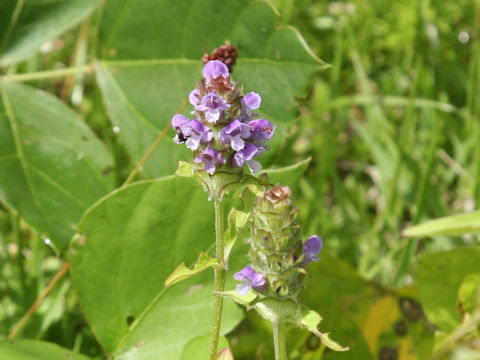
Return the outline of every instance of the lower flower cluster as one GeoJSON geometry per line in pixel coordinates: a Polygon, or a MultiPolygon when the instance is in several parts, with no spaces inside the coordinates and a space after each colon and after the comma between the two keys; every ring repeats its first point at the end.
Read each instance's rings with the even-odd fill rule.
{"type": "Polygon", "coordinates": [[[246,295],[251,289],[259,294],[280,299],[290,298],[296,300],[303,287],[303,279],[306,273],[305,267],[309,262],[319,261],[319,254],[323,246],[322,239],[316,235],[312,235],[303,243],[298,234],[299,227],[296,222],[297,210],[291,205],[291,192],[288,186],[283,187],[278,184],[257,198],[252,215],[252,219],[249,256],[252,262],[249,266],[234,274],[234,279],[243,282],[237,286],[237,292],[241,295],[246,295]]]}
{"type": "Polygon", "coordinates": [[[218,60],[212,60],[205,64],[203,71],[203,78],[197,87],[189,94],[189,102],[194,107],[192,120],[180,114],[176,114],[172,119],[172,126],[177,133],[173,140],[179,144],[183,143],[194,152],[194,162],[200,165],[208,174],[213,175],[219,168],[243,168],[246,164],[252,173],[256,173],[261,169],[261,165],[255,159],[268,149],[266,143],[274,134],[276,127],[253,111],[260,108],[261,98],[259,94],[251,92],[243,96],[241,95],[237,84],[230,81],[230,74],[227,66],[218,60]]]}

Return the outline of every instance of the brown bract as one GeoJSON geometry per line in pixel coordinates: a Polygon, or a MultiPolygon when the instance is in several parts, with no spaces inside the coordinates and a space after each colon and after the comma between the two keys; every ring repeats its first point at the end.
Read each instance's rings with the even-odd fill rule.
{"type": "Polygon", "coordinates": [[[223,62],[228,68],[231,74],[233,71],[233,67],[236,61],[237,56],[238,56],[236,47],[230,44],[226,44],[219,47],[215,48],[211,54],[205,53],[202,58],[202,61],[205,63],[212,60],[219,60],[223,62]]]}
{"type": "Polygon", "coordinates": [[[280,186],[280,184],[276,184],[273,188],[264,193],[265,198],[274,204],[287,199],[291,197],[291,189],[287,186],[280,186]]]}

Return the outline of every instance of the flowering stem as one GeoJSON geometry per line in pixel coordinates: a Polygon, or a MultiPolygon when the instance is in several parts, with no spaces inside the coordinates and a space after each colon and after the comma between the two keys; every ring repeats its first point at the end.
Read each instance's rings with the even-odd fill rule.
{"type": "MultiPolygon", "coordinates": [[[[221,201],[215,198],[214,200],[215,216],[216,247],[216,256],[222,268],[215,268],[215,291],[220,292],[224,291],[225,279],[224,249],[223,238],[224,229],[223,228],[224,223],[223,214],[223,207],[221,201]]],[[[220,295],[215,297],[214,312],[214,320],[213,324],[210,348],[210,360],[215,360],[217,356],[217,352],[219,337],[222,313],[223,299],[220,295]]]]}
{"type": "Polygon", "coordinates": [[[275,360],[287,360],[286,338],[285,327],[285,320],[277,320],[279,321],[272,322],[274,337],[275,360]]]}

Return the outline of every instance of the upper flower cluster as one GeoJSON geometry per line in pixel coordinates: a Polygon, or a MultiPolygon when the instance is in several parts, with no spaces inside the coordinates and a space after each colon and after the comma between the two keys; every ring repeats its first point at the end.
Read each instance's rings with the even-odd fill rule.
{"type": "Polygon", "coordinates": [[[229,70],[225,64],[218,60],[213,60],[206,63],[203,69],[203,78],[196,88],[189,93],[189,102],[194,107],[192,120],[180,114],[176,114],[172,119],[172,126],[177,133],[174,140],[178,144],[183,143],[194,152],[194,162],[203,165],[203,169],[212,176],[220,167],[241,168],[246,164],[252,173],[258,172],[262,166],[255,159],[267,149],[266,143],[273,135],[275,128],[268,120],[261,118],[253,111],[259,109],[261,102],[261,96],[253,91],[242,96],[238,88],[238,84],[231,82],[229,70]]]}
{"type": "Polygon", "coordinates": [[[234,278],[242,283],[237,286],[237,290],[240,295],[244,295],[251,289],[265,296],[272,296],[281,299],[287,297],[295,300],[303,287],[304,268],[308,263],[318,261],[323,244],[322,239],[316,235],[312,235],[303,243],[299,236],[299,227],[296,222],[297,210],[291,204],[291,189],[287,186],[282,187],[278,184],[271,189],[265,192],[256,199],[252,215],[250,246],[250,257],[253,263],[235,274],[234,278]]]}

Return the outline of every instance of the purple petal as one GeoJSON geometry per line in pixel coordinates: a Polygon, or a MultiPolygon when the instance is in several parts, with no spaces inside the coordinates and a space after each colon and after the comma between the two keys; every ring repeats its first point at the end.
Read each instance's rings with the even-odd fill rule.
{"type": "Polygon", "coordinates": [[[249,92],[251,93],[247,93],[243,98],[242,101],[245,106],[246,110],[254,110],[259,108],[261,104],[261,99],[260,95],[254,92],[249,92]]]}
{"type": "Polygon", "coordinates": [[[203,68],[203,76],[208,82],[211,78],[216,79],[220,76],[224,78],[228,78],[230,74],[229,73],[228,67],[222,62],[218,60],[214,60],[207,62],[203,68]]]}
{"type": "Polygon", "coordinates": [[[270,139],[273,135],[275,130],[275,126],[271,124],[268,120],[264,119],[258,119],[247,122],[251,129],[252,137],[254,142],[262,143],[270,139]]]}
{"type": "Polygon", "coordinates": [[[175,114],[171,120],[172,126],[177,132],[179,131],[181,126],[189,122],[190,120],[184,116],[180,114],[175,114]]]}
{"type": "Polygon", "coordinates": [[[189,95],[189,102],[195,107],[197,106],[200,100],[200,92],[196,89],[193,89],[189,95]]]}
{"type": "Polygon", "coordinates": [[[323,242],[321,238],[316,235],[312,235],[304,244],[304,265],[308,264],[310,262],[314,262],[319,260],[319,259],[318,255],[323,247],[323,242]]]}
{"type": "Polygon", "coordinates": [[[215,172],[217,163],[218,164],[222,164],[226,162],[226,161],[219,152],[216,151],[209,146],[198,156],[198,157],[193,160],[197,163],[203,163],[204,165],[204,169],[207,173],[212,174],[215,172]]]}

